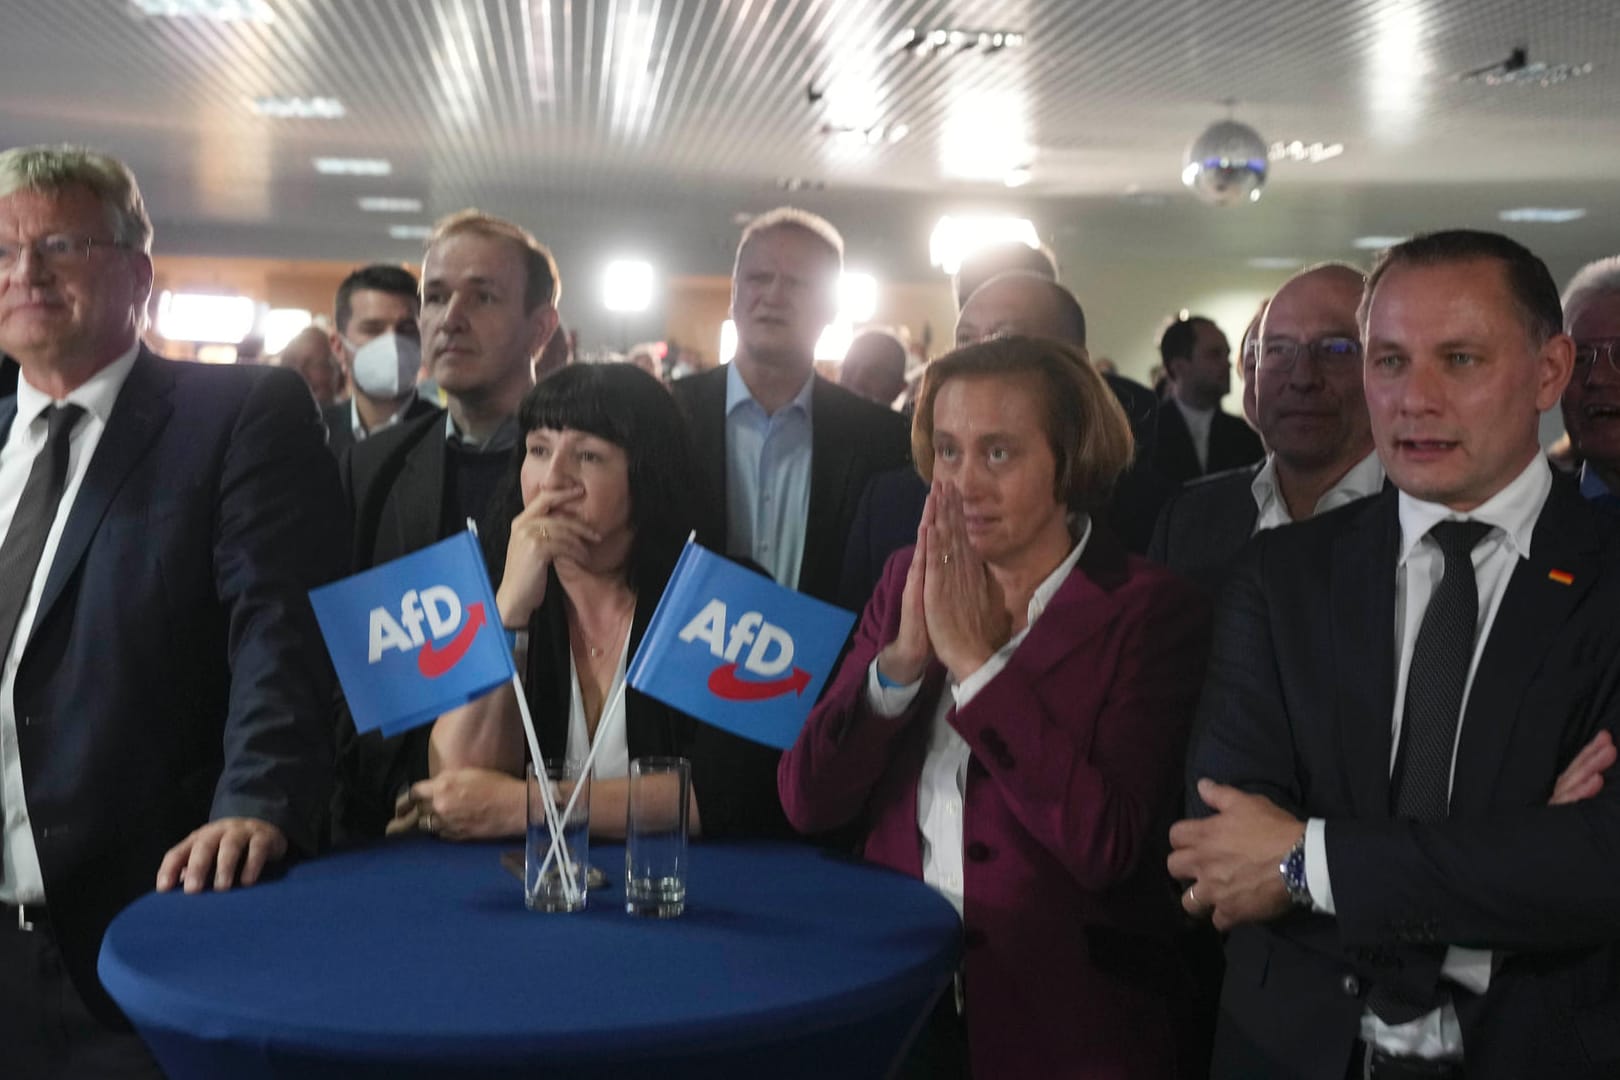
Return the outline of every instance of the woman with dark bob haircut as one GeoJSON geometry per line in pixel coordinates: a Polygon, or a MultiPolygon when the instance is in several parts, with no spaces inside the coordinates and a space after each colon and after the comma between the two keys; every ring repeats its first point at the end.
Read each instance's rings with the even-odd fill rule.
{"type": "MultiPolygon", "coordinates": [[[[544,756],[583,758],[603,723],[612,687],[623,677],[692,526],[691,497],[695,484],[690,440],[672,397],[658,380],[630,364],[571,365],[547,377],[525,396],[517,415],[522,436],[504,491],[511,501],[485,536],[486,553],[500,570],[496,600],[503,626],[529,634],[524,686],[544,756]]],[[[777,752],[720,731],[632,690],[626,690],[592,770],[591,834],[619,838],[625,829],[628,762],[637,756],[680,755],[692,760],[691,828],[694,835],[787,833],[774,785],[777,752]]],[[[430,736],[430,777],[401,798],[393,828],[424,828],[454,840],[520,834],[525,829],[525,789],[521,777],[527,751],[515,697],[509,685],[438,719],[430,736]]]]}
{"type": "Polygon", "coordinates": [[[954,994],[946,994],[902,1072],[906,1076],[1152,1078],[1176,1076],[1176,1022],[1188,988],[1174,943],[1180,916],[1165,864],[1168,825],[1179,815],[1182,762],[1209,644],[1209,606],[1190,585],[1132,555],[1092,518],[1131,459],[1131,435],[1117,401],[1081,353],[1054,341],[1011,336],[964,347],[929,365],[914,420],[914,460],[931,487],[914,547],[893,555],[835,679],[778,769],[779,788],[789,821],[804,833],[860,824],[866,858],[922,879],[950,900],[963,919],[965,962],[954,994]]]}

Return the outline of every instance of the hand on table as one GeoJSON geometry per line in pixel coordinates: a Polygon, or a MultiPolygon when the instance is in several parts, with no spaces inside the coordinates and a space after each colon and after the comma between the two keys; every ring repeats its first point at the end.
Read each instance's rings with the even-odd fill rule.
{"type": "Polygon", "coordinates": [[[288,847],[286,837],[277,826],[255,818],[233,817],[213,821],[195,830],[165,854],[157,874],[155,888],[160,892],[169,891],[183,882],[184,893],[198,893],[211,887],[217,891],[226,891],[238,882],[245,887],[256,883],[266,865],[283,857],[288,847]]]}
{"type": "Polygon", "coordinates": [[[394,817],[385,830],[389,835],[418,830],[428,832],[449,840],[489,839],[521,835],[526,829],[525,785],[522,779],[492,769],[465,767],[445,771],[430,779],[418,782],[397,800],[394,817]]]}
{"type": "Polygon", "coordinates": [[[1192,883],[1182,895],[1182,907],[1192,915],[1212,917],[1216,929],[1224,931],[1243,924],[1269,921],[1287,912],[1292,904],[1278,867],[1305,831],[1305,823],[1262,797],[1204,779],[1198,782],[1198,794],[1215,813],[1208,818],[1183,820],[1171,827],[1172,852],[1167,863],[1171,877],[1192,883]]]}

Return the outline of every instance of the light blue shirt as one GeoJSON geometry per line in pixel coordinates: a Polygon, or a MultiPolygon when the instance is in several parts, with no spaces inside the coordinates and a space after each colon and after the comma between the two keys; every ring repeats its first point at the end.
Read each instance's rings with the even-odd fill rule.
{"type": "Polygon", "coordinates": [[[812,450],[811,375],[794,399],[770,416],[754,399],[734,362],[727,373],[725,445],[727,458],[727,553],[750,557],[784,587],[797,588],[804,549],[809,505],[812,450]]]}

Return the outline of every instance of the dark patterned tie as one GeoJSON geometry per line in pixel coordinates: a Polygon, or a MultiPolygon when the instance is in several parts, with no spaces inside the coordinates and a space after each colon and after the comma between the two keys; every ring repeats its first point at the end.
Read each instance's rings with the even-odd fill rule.
{"type": "Polygon", "coordinates": [[[46,417],[48,429],[45,442],[36,455],[0,550],[0,658],[7,656],[19,627],[18,622],[32,586],[36,571],[65,486],[68,470],[71,431],[85,409],[75,404],[52,405],[41,413],[46,417]]]}
{"type": "MultiPolygon", "coordinates": [[[[1443,577],[1433,592],[1419,629],[1408,674],[1405,708],[1390,795],[1392,815],[1399,819],[1433,823],[1448,817],[1451,768],[1466,679],[1473,654],[1478,612],[1478,594],[1471,552],[1492,527],[1480,521],[1447,521],[1436,524],[1428,533],[1440,547],[1445,560],[1443,577]]],[[[1387,1024],[1407,1023],[1437,1008],[1437,1002],[1404,1001],[1385,988],[1375,986],[1368,999],[1369,1006],[1387,1024]]]]}

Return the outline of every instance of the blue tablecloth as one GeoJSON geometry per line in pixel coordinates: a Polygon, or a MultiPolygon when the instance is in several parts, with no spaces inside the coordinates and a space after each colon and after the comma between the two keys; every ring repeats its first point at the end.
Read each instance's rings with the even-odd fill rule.
{"type": "Polygon", "coordinates": [[[664,922],[632,918],[623,912],[623,848],[593,844],[592,861],[612,879],[580,915],[538,914],[523,908],[520,882],[499,864],[500,845],[452,845],[421,838],[342,854],[297,865],[282,880],[219,895],[148,894],[120,915],[107,932],[99,963],[101,977],[171,1077],[614,1076],[884,1076],[956,969],[960,935],[956,914],[946,901],[914,879],[787,844],[693,845],[686,915],[664,922]]]}

